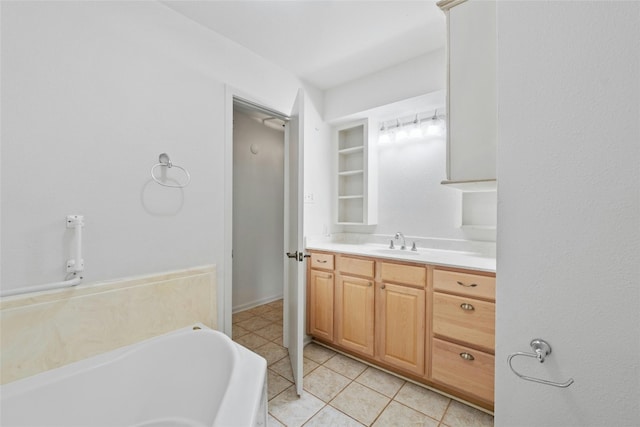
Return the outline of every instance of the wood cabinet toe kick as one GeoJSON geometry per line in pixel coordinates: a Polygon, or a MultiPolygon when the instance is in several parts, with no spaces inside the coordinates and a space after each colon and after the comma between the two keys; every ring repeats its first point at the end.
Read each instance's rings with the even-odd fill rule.
{"type": "Polygon", "coordinates": [[[311,256],[307,264],[307,331],[313,338],[336,349],[491,411],[493,410],[494,392],[495,310],[495,274],[409,262],[310,250],[311,256]]]}

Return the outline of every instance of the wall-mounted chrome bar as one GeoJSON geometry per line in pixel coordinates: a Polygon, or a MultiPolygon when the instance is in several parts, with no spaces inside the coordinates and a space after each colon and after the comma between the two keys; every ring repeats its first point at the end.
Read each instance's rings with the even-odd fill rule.
{"type": "Polygon", "coordinates": [[[512,359],[517,356],[524,356],[537,359],[541,363],[543,363],[545,359],[551,352],[551,346],[545,341],[541,339],[533,339],[530,343],[531,348],[534,350],[534,353],[517,352],[513,353],[508,356],[508,364],[513,373],[517,375],[520,378],[525,380],[539,383],[556,387],[565,388],[574,383],[573,377],[562,383],[523,375],[515,370],[512,365],[512,359]]]}
{"type": "Polygon", "coordinates": [[[82,277],[77,275],[84,270],[84,262],[82,258],[82,228],[84,225],[84,217],[81,215],[68,215],[66,218],[66,227],[74,229],[74,235],[72,245],[73,258],[69,259],[66,264],[66,271],[75,275],[72,279],[46,284],[18,288],[0,292],[0,297],[5,297],[29,293],[56,289],[75,286],[81,283],[82,277]]]}
{"type": "Polygon", "coordinates": [[[18,288],[6,291],[0,293],[0,297],[5,297],[36,292],[58,289],[75,286],[81,283],[81,277],[75,277],[75,278],[68,280],[41,285],[26,287],[18,288]]]}
{"type": "Polygon", "coordinates": [[[82,257],[82,229],[84,225],[84,217],[81,215],[68,215],[66,218],[66,222],[67,228],[71,228],[74,229],[73,247],[74,257],[68,260],[66,266],[66,271],[69,273],[76,273],[84,270],[84,261],[82,257]]]}

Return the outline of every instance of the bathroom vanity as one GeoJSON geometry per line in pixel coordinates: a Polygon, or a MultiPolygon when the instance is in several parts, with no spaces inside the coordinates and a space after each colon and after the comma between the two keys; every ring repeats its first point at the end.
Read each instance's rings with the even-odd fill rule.
{"type": "Polygon", "coordinates": [[[493,411],[494,393],[495,267],[494,259],[436,251],[422,250],[418,253],[371,247],[367,245],[322,245],[309,250],[307,294],[307,333],[319,342],[406,377],[493,411]]]}

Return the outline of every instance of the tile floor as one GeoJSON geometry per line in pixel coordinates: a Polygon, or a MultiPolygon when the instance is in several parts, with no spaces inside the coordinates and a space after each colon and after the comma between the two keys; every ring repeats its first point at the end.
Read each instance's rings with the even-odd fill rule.
{"type": "Polygon", "coordinates": [[[238,313],[233,315],[233,337],[235,341],[261,355],[268,361],[268,372],[269,426],[305,427],[318,426],[376,426],[475,427],[493,426],[493,417],[480,411],[323,347],[314,343],[307,345],[304,350],[304,392],[302,397],[296,396],[287,349],[282,346],[282,299],[238,313]]]}

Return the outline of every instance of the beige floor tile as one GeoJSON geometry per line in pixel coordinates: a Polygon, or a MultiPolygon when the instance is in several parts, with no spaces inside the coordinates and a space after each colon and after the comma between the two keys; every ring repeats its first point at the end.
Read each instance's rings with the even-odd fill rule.
{"type": "Polygon", "coordinates": [[[288,357],[283,358],[269,367],[271,369],[288,380],[292,382],[294,381],[293,376],[291,365],[290,361],[288,357]]]}
{"type": "Polygon", "coordinates": [[[237,343],[246,347],[251,350],[254,350],[259,347],[265,344],[269,341],[259,336],[252,333],[250,333],[233,340],[237,343]]]}
{"type": "Polygon", "coordinates": [[[267,421],[267,427],[286,427],[277,420],[271,415],[269,413],[267,421]]]}
{"type": "Polygon", "coordinates": [[[336,352],[325,347],[318,345],[314,343],[311,343],[304,347],[304,356],[320,364],[324,363],[329,359],[336,354],[336,352]]]}
{"type": "Polygon", "coordinates": [[[268,307],[266,304],[264,305],[257,306],[248,310],[247,311],[257,316],[259,316],[263,314],[272,310],[272,308],[268,307]]]}
{"type": "Polygon", "coordinates": [[[437,420],[441,420],[449,404],[450,399],[446,397],[420,386],[407,382],[393,399],[407,406],[423,413],[437,420]]]}
{"type": "Polygon", "coordinates": [[[275,309],[282,310],[283,306],[283,301],[284,300],[280,299],[267,304],[265,305],[273,309],[275,309]]]}
{"type": "Polygon", "coordinates": [[[452,401],[448,408],[442,421],[442,423],[449,427],[492,427],[494,420],[492,416],[476,409],[456,401],[452,401]]]}
{"type": "Polygon", "coordinates": [[[291,386],[269,402],[269,413],[287,427],[297,427],[302,425],[319,411],[325,404],[320,400],[311,394],[305,392],[299,398],[295,391],[295,386],[291,386]]]}
{"type": "Polygon", "coordinates": [[[252,332],[263,328],[271,324],[269,320],[259,317],[255,317],[236,323],[241,327],[252,332]]]}
{"type": "Polygon", "coordinates": [[[264,313],[259,317],[261,317],[273,322],[279,323],[281,324],[283,320],[283,313],[281,309],[277,310],[272,310],[264,313]]]}
{"type": "Polygon", "coordinates": [[[232,323],[236,323],[247,320],[256,316],[253,314],[247,311],[241,311],[243,312],[239,312],[232,315],[232,323]]]}
{"type": "Polygon", "coordinates": [[[327,367],[351,379],[354,379],[360,375],[367,367],[365,364],[341,354],[337,354],[326,362],[325,362],[323,366],[327,367]]]}
{"type": "Polygon", "coordinates": [[[363,427],[363,425],[350,417],[330,406],[326,406],[303,426],[305,427],[363,427]]]}
{"type": "Polygon", "coordinates": [[[234,340],[249,333],[251,332],[243,328],[236,324],[232,324],[232,337],[234,340]]]}
{"type": "Polygon", "coordinates": [[[319,364],[312,360],[305,357],[303,357],[303,377],[304,377],[316,369],[319,365],[319,364]]]}
{"type": "Polygon", "coordinates": [[[438,427],[439,422],[431,418],[426,415],[414,410],[394,401],[392,401],[385,409],[375,422],[372,427],[438,427]]]}
{"type": "Polygon", "coordinates": [[[395,376],[369,366],[355,381],[359,383],[367,386],[389,397],[393,398],[398,391],[403,385],[405,381],[395,376]]]}
{"type": "Polygon", "coordinates": [[[267,326],[257,330],[253,332],[263,337],[269,340],[269,341],[273,341],[283,336],[283,330],[282,326],[277,324],[272,323],[267,326]]]}
{"type": "Polygon", "coordinates": [[[268,368],[268,376],[267,380],[268,386],[268,400],[270,400],[286,389],[292,385],[292,383],[280,375],[268,368]]]}
{"type": "Polygon", "coordinates": [[[325,402],[329,402],[331,400],[351,382],[351,380],[337,373],[322,366],[320,366],[305,377],[303,383],[304,389],[310,392],[325,402]]]}
{"type": "Polygon", "coordinates": [[[261,346],[256,348],[254,351],[266,359],[268,366],[278,361],[284,357],[288,355],[287,349],[272,342],[268,342],[261,346]]]}
{"type": "Polygon", "coordinates": [[[370,425],[375,420],[385,407],[389,403],[390,399],[383,395],[357,383],[353,382],[348,386],[330,402],[330,405],[341,411],[360,422],[366,425],[370,425]]]}

